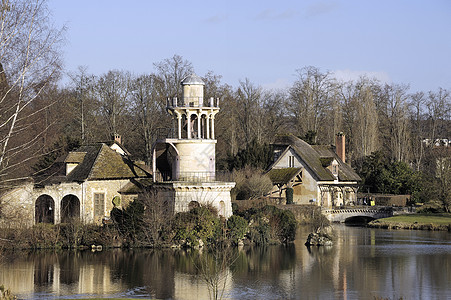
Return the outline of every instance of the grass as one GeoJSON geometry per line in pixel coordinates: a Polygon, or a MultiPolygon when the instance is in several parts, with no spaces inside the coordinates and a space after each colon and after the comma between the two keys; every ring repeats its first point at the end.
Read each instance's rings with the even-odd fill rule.
{"type": "Polygon", "coordinates": [[[451,231],[451,214],[411,214],[409,215],[402,215],[386,218],[375,220],[369,223],[368,226],[371,227],[391,229],[404,229],[427,230],[446,230],[451,231]]]}
{"type": "Polygon", "coordinates": [[[378,219],[383,222],[398,223],[409,223],[414,224],[415,222],[419,224],[431,224],[442,225],[451,224],[451,214],[412,214],[408,215],[402,215],[386,218],[378,219]]]}

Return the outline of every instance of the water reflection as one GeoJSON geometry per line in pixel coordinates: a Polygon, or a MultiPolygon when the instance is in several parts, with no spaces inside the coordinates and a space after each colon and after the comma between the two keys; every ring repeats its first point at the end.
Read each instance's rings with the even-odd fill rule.
{"type": "MultiPolygon", "coordinates": [[[[225,281],[225,299],[306,299],[311,298],[350,299],[384,297],[393,299],[444,298],[451,293],[451,234],[447,232],[407,231],[394,231],[338,226],[334,229],[338,240],[333,247],[305,247],[304,242],[309,232],[308,228],[301,228],[295,243],[287,246],[274,246],[237,249],[231,254],[233,261],[220,275],[225,281]]],[[[0,282],[22,298],[49,298],[67,295],[78,297],[94,295],[138,297],[143,296],[161,299],[208,299],[208,289],[203,279],[199,261],[200,257],[210,262],[215,258],[207,253],[173,250],[110,250],[101,252],[75,251],[23,253],[5,257],[0,268],[0,282]]]]}

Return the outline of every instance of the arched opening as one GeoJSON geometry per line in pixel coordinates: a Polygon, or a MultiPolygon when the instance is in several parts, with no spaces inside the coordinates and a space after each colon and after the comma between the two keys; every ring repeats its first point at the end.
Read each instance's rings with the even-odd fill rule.
{"type": "Polygon", "coordinates": [[[190,128],[191,130],[189,139],[190,138],[196,139],[199,138],[200,131],[199,133],[200,127],[200,121],[197,115],[195,114],[191,114],[190,117],[191,122],[190,123],[190,128]]]}
{"type": "Polygon", "coordinates": [[[189,138],[187,133],[188,129],[188,124],[187,117],[184,113],[182,116],[181,122],[182,126],[181,131],[181,138],[189,138]]]}
{"type": "Polygon", "coordinates": [[[54,207],[55,209],[54,201],[52,197],[48,195],[42,195],[37,198],[37,199],[35,203],[35,222],[38,223],[54,223],[54,207]]]}
{"type": "Polygon", "coordinates": [[[200,138],[205,139],[207,139],[209,137],[209,133],[207,133],[207,128],[208,130],[209,126],[207,126],[207,116],[204,114],[203,113],[200,117],[201,123],[201,134],[200,138]]]}
{"type": "Polygon", "coordinates": [[[195,208],[201,207],[200,206],[199,202],[195,201],[191,201],[188,205],[188,209],[191,210],[195,208]]]}
{"type": "Polygon", "coordinates": [[[74,195],[66,195],[61,201],[61,223],[69,223],[72,221],[79,220],[80,218],[80,202],[78,198],[74,195]]]}
{"type": "Polygon", "coordinates": [[[368,216],[353,216],[355,217],[350,217],[345,220],[345,224],[350,225],[363,225],[367,224],[372,221],[376,219],[375,218],[368,216]]]}

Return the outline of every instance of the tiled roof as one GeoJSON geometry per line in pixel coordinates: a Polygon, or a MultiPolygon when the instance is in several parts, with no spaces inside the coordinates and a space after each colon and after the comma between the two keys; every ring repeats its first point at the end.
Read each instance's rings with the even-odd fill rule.
{"type": "Polygon", "coordinates": [[[284,168],[280,169],[272,169],[267,173],[274,185],[275,184],[282,184],[282,185],[286,184],[302,170],[302,168],[284,168]]]}
{"type": "Polygon", "coordinates": [[[64,182],[81,182],[89,180],[104,180],[140,178],[151,177],[149,170],[145,167],[137,164],[113,150],[104,143],[97,143],[80,147],[76,151],[68,153],[65,159],[60,159],[45,172],[41,172],[39,176],[35,176],[35,182],[40,185],[45,185],[64,182]],[[66,168],[63,162],[70,163],[79,163],[66,177],[65,172],[66,168]]]}
{"type": "Polygon", "coordinates": [[[311,171],[312,174],[320,181],[332,181],[335,179],[331,172],[326,168],[323,167],[321,162],[319,154],[313,149],[311,145],[300,139],[292,135],[286,135],[282,136],[277,136],[274,145],[282,145],[286,146],[290,145],[296,152],[311,171]]]}
{"type": "Polygon", "coordinates": [[[119,191],[119,193],[128,194],[136,194],[145,191],[145,189],[153,185],[153,183],[152,179],[148,178],[138,178],[140,179],[133,180],[128,183],[122,188],[119,191]]]}
{"type": "Polygon", "coordinates": [[[335,180],[335,177],[327,167],[323,166],[325,159],[335,158],[339,164],[339,172],[338,176],[340,181],[360,181],[361,179],[350,166],[341,161],[341,160],[332,149],[331,146],[321,145],[310,145],[304,141],[292,135],[284,135],[282,136],[277,136],[273,144],[279,146],[291,146],[310,170],[313,175],[320,181],[331,181],[335,180]]]}
{"type": "Polygon", "coordinates": [[[112,179],[120,179],[142,177],[146,177],[150,175],[145,170],[126,158],[121,156],[121,155],[103,143],[95,144],[81,147],[75,152],[85,152],[86,154],[84,159],[67,177],[68,181],[82,181],[89,180],[112,179]]]}
{"type": "Polygon", "coordinates": [[[86,152],[70,152],[66,157],[64,161],[64,162],[69,163],[81,163],[83,160],[86,154],[86,152]]]}

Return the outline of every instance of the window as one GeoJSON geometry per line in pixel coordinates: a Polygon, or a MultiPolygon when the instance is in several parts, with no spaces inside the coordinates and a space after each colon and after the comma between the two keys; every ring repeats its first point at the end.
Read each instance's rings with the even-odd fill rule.
{"type": "Polygon", "coordinates": [[[95,218],[97,216],[103,217],[104,216],[105,206],[105,194],[103,193],[94,193],[94,214],[95,218]]]}
{"type": "Polygon", "coordinates": [[[295,157],[293,156],[289,156],[289,167],[295,167],[295,157]]]}
{"type": "Polygon", "coordinates": [[[332,172],[334,175],[338,175],[338,165],[333,165],[332,168],[332,172]]]}

